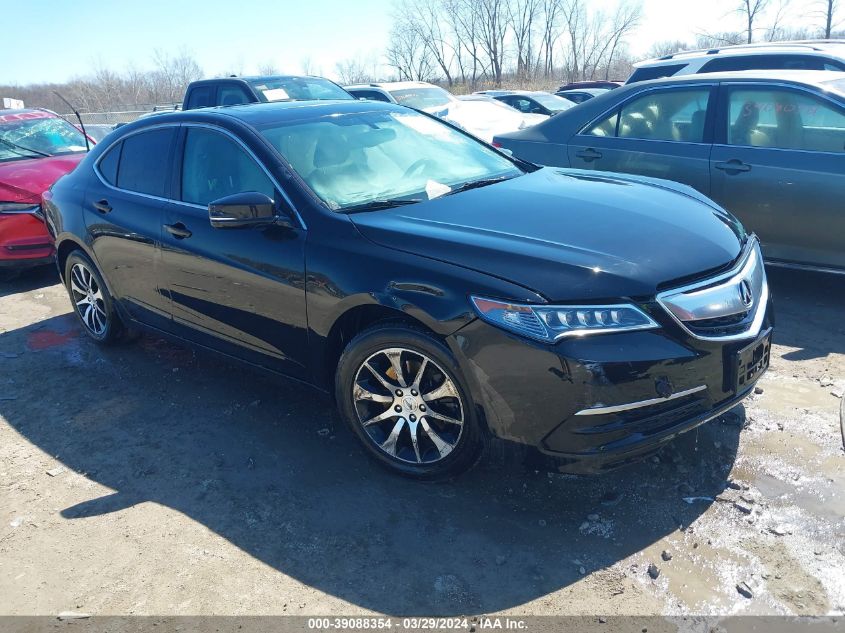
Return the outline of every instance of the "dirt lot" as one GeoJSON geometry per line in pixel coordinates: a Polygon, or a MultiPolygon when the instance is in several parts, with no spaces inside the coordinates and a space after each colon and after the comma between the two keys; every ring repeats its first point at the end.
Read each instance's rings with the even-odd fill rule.
{"type": "Polygon", "coordinates": [[[778,319],[772,368],[761,383],[763,391],[723,418],[681,438],[652,461],[603,477],[581,478],[533,472],[507,456],[495,456],[458,481],[444,485],[420,485],[388,475],[366,459],[324,398],[307,390],[147,336],[121,348],[101,349],[84,339],[69,310],[68,298],[49,268],[0,287],[0,613],[55,614],[66,610],[96,614],[494,614],[843,614],[845,605],[845,468],[838,413],[845,382],[845,279],[770,271],[778,319]]]}

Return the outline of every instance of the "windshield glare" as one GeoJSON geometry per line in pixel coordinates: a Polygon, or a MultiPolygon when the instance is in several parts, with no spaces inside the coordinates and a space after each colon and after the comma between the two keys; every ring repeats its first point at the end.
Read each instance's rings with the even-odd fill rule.
{"type": "Polygon", "coordinates": [[[574,104],[566,99],[550,94],[535,94],[531,97],[549,110],[558,111],[566,110],[574,106],[574,104]]]}
{"type": "Polygon", "coordinates": [[[399,104],[418,109],[425,109],[445,106],[449,104],[453,99],[452,95],[443,89],[435,86],[409,89],[394,90],[389,92],[399,104]]]}
{"type": "Polygon", "coordinates": [[[355,98],[332,82],[321,78],[300,77],[286,78],[265,79],[251,82],[252,87],[254,88],[262,102],[298,100],[351,100],[355,98]]]}
{"type": "Polygon", "coordinates": [[[38,152],[54,155],[77,153],[86,151],[85,137],[78,129],[61,119],[44,112],[27,112],[19,114],[0,115],[0,139],[15,144],[16,148],[0,142],[0,162],[42,157],[38,152]]]}
{"type": "Polygon", "coordinates": [[[259,131],[272,144],[329,208],[338,210],[379,200],[426,200],[438,197],[468,182],[491,178],[510,178],[524,173],[510,161],[485,145],[423,114],[408,112],[371,112],[329,116],[307,121],[263,126],[259,131]]]}

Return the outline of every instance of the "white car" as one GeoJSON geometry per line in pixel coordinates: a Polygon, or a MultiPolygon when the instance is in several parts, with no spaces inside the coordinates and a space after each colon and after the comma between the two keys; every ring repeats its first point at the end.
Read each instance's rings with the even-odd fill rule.
{"type": "Polygon", "coordinates": [[[464,101],[460,100],[444,89],[426,82],[384,82],[343,86],[347,91],[357,98],[396,103],[429,113],[458,126],[489,144],[495,135],[511,132],[526,128],[548,119],[547,115],[525,114],[492,99],[485,99],[464,101]]]}
{"type": "Polygon", "coordinates": [[[746,70],[814,70],[845,71],[845,40],[805,40],[800,41],[747,44],[679,52],[634,64],[635,69],[626,84],[672,76],[746,70]]]}

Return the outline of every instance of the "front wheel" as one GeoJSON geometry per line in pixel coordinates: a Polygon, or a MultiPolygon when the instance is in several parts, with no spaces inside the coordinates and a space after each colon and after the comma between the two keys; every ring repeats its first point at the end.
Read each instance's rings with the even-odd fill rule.
{"type": "Polygon", "coordinates": [[[481,434],[475,411],[457,364],[448,349],[438,340],[424,332],[402,325],[381,325],[362,332],[349,343],[340,360],[336,376],[336,397],[341,414],[372,457],[393,471],[419,479],[444,479],[464,472],[476,462],[481,450],[481,434]]]}
{"type": "Polygon", "coordinates": [[[91,260],[82,251],[75,251],[68,256],[65,266],[65,283],[76,315],[88,335],[98,343],[109,344],[116,342],[124,331],[123,325],[115,309],[112,298],[98,270],[91,260]]]}

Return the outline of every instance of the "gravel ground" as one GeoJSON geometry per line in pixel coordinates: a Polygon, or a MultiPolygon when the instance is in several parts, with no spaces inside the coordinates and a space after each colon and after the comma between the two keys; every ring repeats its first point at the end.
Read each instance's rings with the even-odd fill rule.
{"type": "Polygon", "coordinates": [[[608,475],[582,478],[534,472],[509,455],[495,455],[452,484],[422,485],[391,476],[366,459],[324,398],[305,389],[148,336],[124,346],[102,350],[83,337],[70,312],[68,298],[49,268],[0,287],[0,613],[24,615],[73,611],[94,614],[476,614],[549,615],[572,614],[844,614],[845,602],[845,474],[839,412],[845,376],[845,278],[770,270],[778,317],[772,365],[757,394],[722,418],[685,435],[651,461],[608,475]]]}

